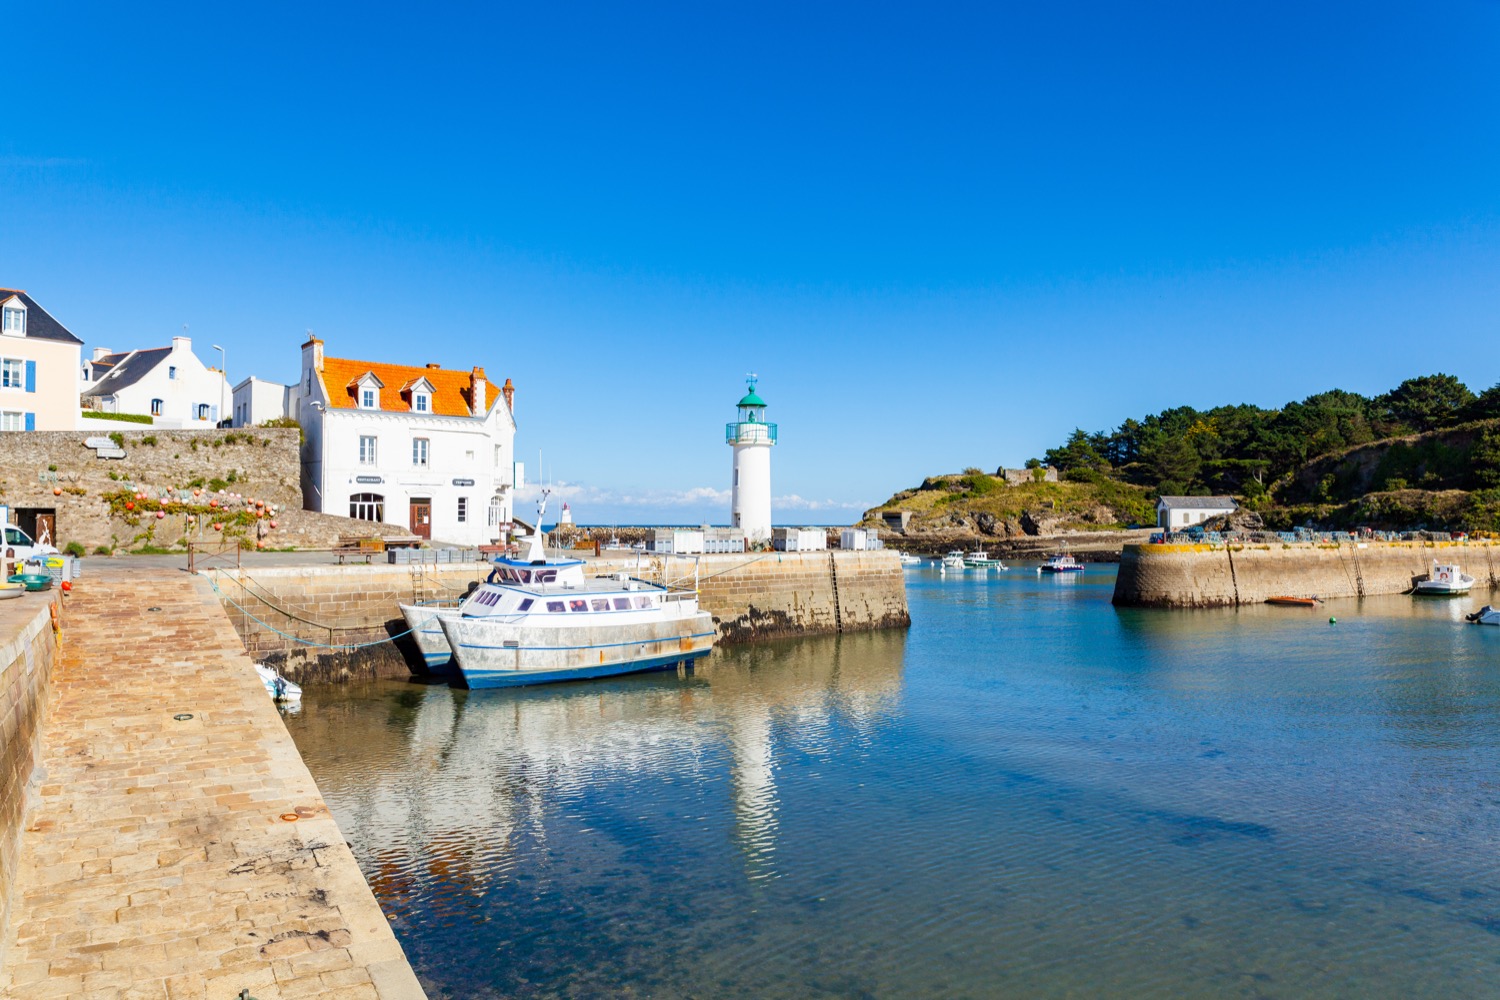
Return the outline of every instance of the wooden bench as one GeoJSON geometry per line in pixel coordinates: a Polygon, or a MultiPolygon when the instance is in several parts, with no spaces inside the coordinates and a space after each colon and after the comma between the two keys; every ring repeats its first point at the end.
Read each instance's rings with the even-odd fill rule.
{"type": "Polygon", "coordinates": [[[347,558],[363,558],[366,564],[370,564],[374,555],[381,554],[385,551],[385,543],[383,539],[377,538],[365,538],[346,536],[341,536],[338,544],[331,550],[337,557],[339,562],[342,566],[347,558]]]}

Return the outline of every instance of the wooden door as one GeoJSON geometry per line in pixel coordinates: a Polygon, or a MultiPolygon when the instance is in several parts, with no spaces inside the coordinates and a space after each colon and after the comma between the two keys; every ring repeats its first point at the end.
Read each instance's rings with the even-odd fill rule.
{"type": "Polygon", "coordinates": [[[39,544],[57,546],[55,528],[55,513],[39,513],[36,518],[36,531],[33,539],[39,544]]]}
{"type": "Polygon", "coordinates": [[[413,499],[410,504],[410,529],[413,534],[427,540],[431,539],[431,500],[413,499]]]}

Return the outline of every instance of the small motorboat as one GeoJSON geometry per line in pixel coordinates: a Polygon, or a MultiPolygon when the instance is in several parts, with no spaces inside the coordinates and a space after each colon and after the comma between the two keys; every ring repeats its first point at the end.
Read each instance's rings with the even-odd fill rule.
{"type": "Polygon", "coordinates": [[[302,695],[302,689],[296,684],[279,675],[275,670],[263,664],[255,664],[255,669],[265,687],[274,701],[280,703],[300,703],[302,695]]]}
{"type": "Polygon", "coordinates": [[[919,566],[923,564],[924,560],[920,557],[914,554],[905,552],[898,552],[898,560],[902,566],[919,566]]]}
{"type": "Polygon", "coordinates": [[[1271,596],[1266,599],[1267,604],[1283,606],[1310,607],[1316,607],[1321,601],[1315,597],[1305,597],[1282,595],[1271,596]]]}
{"type": "Polygon", "coordinates": [[[963,564],[966,568],[981,569],[994,569],[1005,570],[1006,566],[1001,559],[989,557],[986,550],[975,550],[974,552],[968,553],[964,556],[963,564]]]}
{"type": "Polygon", "coordinates": [[[1500,611],[1489,605],[1486,605],[1478,611],[1466,616],[1466,621],[1477,624],[1492,625],[1500,626],[1500,611]]]}
{"type": "Polygon", "coordinates": [[[1048,573],[1061,573],[1080,572],[1084,571],[1084,565],[1071,555],[1066,553],[1055,555],[1044,562],[1039,568],[1039,572],[1048,573]]]}
{"type": "Polygon", "coordinates": [[[1468,593],[1476,581],[1473,577],[1462,573],[1456,564],[1439,564],[1434,562],[1432,572],[1426,580],[1418,581],[1415,586],[1415,594],[1429,596],[1454,596],[1468,593]]]}
{"type": "Polygon", "coordinates": [[[965,568],[965,553],[960,550],[953,550],[944,555],[941,561],[941,566],[945,569],[961,569],[965,568]]]}

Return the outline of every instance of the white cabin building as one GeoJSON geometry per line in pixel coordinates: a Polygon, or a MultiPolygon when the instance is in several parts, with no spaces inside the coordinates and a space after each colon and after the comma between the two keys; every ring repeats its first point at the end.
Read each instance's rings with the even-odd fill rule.
{"type": "Polygon", "coordinates": [[[1164,496],[1159,499],[1157,507],[1158,517],[1158,527],[1171,531],[1182,530],[1216,516],[1233,513],[1239,506],[1230,496],[1198,496],[1192,497],[1164,496]]]}
{"type": "Polygon", "coordinates": [[[252,427],[273,419],[294,416],[295,398],[293,387],[249,376],[233,388],[231,416],[233,427],[252,427]]]}
{"type": "Polygon", "coordinates": [[[112,413],[150,415],[157,426],[173,428],[212,428],[218,425],[221,409],[227,407],[229,394],[227,380],[222,372],[201,362],[193,352],[190,337],[173,337],[170,347],[112,353],[106,348],[96,348],[91,359],[82,366],[90,383],[79,396],[84,409],[112,413]]]}
{"type": "Polygon", "coordinates": [[[489,544],[506,537],[511,527],[516,476],[514,457],[514,388],[509,380],[496,393],[480,367],[462,371],[325,357],[322,341],[312,337],[302,347],[302,375],[295,392],[295,414],[303,430],[302,481],[305,507],[315,511],[404,526],[424,540],[471,545],[489,544]]]}

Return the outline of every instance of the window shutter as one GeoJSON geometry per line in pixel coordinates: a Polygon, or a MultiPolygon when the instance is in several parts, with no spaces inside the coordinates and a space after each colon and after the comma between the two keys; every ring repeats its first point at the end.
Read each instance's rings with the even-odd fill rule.
{"type": "Polygon", "coordinates": [[[25,361],[25,391],[33,394],[36,390],[36,362],[32,360],[25,361]]]}
{"type": "MultiPolygon", "coordinates": [[[[35,431],[35,414],[32,412],[26,412],[24,415],[24,429],[27,431],[35,431]]],[[[34,363],[28,362],[28,367],[34,363]]]]}

